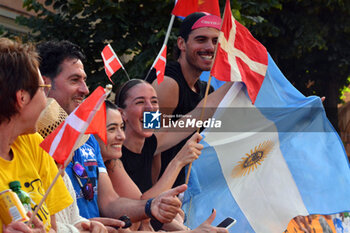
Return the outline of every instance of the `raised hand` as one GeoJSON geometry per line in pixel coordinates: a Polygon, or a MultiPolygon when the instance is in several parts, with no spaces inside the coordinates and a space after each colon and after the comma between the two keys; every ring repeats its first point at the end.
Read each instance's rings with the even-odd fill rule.
{"type": "Polygon", "coordinates": [[[181,210],[181,202],[177,197],[177,195],[183,192],[187,189],[187,185],[184,184],[175,188],[174,188],[162,193],[155,198],[153,200],[151,204],[151,212],[153,216],[161,222],[164,223],[168,223],[172,221],[175,217],[181,210]]]}
{"type": "Polygon", "coordinates": [[[174,159],[178,161],[181,165],[181,167],[193,162],[194,160],[198,159],[198,158],[201,153],[202,148],[203,150],[203,145],[198,143],[201,141],[202,137],[199,133],[195,133],[186,143],[178,153],[174,159]]]}
{"type": "Polygon", "coordinates": [[[206,221],[205,221],[199,226],[195,229],[190,232],[195,233],[228,233],[228,231],[226,228],[216,227],[211,225],[211,224],[214,220],[216,216],[216,211],[214,208],[213,211],[211,215],[210,215],[206,221]]]}

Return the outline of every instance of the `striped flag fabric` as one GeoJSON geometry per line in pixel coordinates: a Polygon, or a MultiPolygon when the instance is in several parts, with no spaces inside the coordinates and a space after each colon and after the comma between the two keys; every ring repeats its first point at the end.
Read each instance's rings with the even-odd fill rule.
{"type": "Polygon", "coordinates": [[[69,159],[72,154],[74,146],[80,139],[85,132],[90,134],[94,133],[98,134],[101,139],[106,142],[106,118],[104,102],[107,95],[102,87],[97,87],[95,91],[78,106],[51,134],[47,136],[40,146],[54,158],[57,163],[64,165],[66,160],[69,159]],[[103,127],[98,127],[91,125],[91,121],[103,125],[103,127]]]}
{"type": "Polygon", "coordinates": [[[156,71],[156,75],[158,84],[160,84],[164,79],[165,68],[166,62],[167,47],[166,44],[163,44],[163,45],[160,52],[154,62],[152,66],[156,71]]]}
{"type": "Polygon", "coordinates": [[[196,12],[206,12],[220,17],[220,11],[219,4],[218,0],[178,0],[176,3],[174,8],[172,12],[173,15],[181,17],[185,17],[190,14],[196,12]]]}
{"type": "Polygon", "coordinates": [[[106,45],[101,53],[101,55],[103,59],[105,70],[106,73],[110,81],[114,84],[112,80],[111,81],[111,76],[118,70],[122,67],[122,63],[121,63],[113,49],[109,43],[108,45],[106,45]]]}
{"type": "Polygon", "coordinates": [[[220,80],[225,81],[242,81],[248,86],[248,94],[254,104],[257,94],[262,83],[263,82],[267,67],[267,53],[266,48],[255,39],[246,28],[233,18],[231,11],[230,1],[226,1],[225,11],[219,38],[218,39],[218,45],[215,60],[211,71],[211,75],[220,80]]]}
{"type": "Polygon", "coordinates": [[[222,101],[213,118],[222,121],[222,131],[208,129],[203,132],[204,142],[204,148],[200,157],[193,163],[191,173],[188,190],[185,194],[183,208],[187,216],[186,225],[192,228],[196,227],[207,218],[212,208],[217,210],[216,222],[228,216],[235,218],[238,222],[228,231],[232,232],[265,233],[281,233],[287,228],[288,222],[298,215],[329,214],[350,211],[350,178],[349,163],[342,142],[327,118],[319,96],[305,97],[292,86],[279,70],[269,55],[268,69],[254,105],[249,97],[246,86],[242,83],[236,82],[222,101]]]}
{"type": "MultiPolygon", "coordinates": [[[[189,187],[185,194],[183,208],[187,216],[186,225],[194,228],[207,218],[213,208],[217,209],[217,216],[213,224],[217,223],[228,216],[235,218],[237,222],[228,232],[267,233],[280,233],[285,231],[289,222],[298,215],[333,214],[350,210],[350,173],[348,159],[339,136],[330,123],[327,118],[320,98],[315,96],[305,97],[286,79],[266,50],[257,49],[258,56],[267,58],[266,69],[260,85],[251,85],[248,80],[239,80],[235,82],[220,104],[213,117],[217,121],[221,121],[221,129],[208,128],[202,133],[204,137],[202,155],[193,163],[189,183],[189,187]]],[[[231,56],[249,57],[246,61],[252,61],[250,55],[243,55],[241,51],[231,48],[231,56]]],[[[249,72],[240,76],[253,79],[252,69],[246,67],[238,72],[249,72]]],[[[257,45],[250,34],[245,33],[245,41],[254,42],[249,44],[257,45]]],[[[242,27],[236,27],[236,34],[241,33],[242,27]]],[[[232,57],[227,61],[241,63],[232,57]]],[[[236,65],[230,63],[231,67],[236,65]]]]}
{"type": "Polygon", "coordinates": [[[256,40],[246,28],[233,18],[231,11],[230,2],[226,1],[224,16],[222,26],[218,40],[218,44],[215,61],[211,70],[211,75],[216,78],[223,81],[242,81],[248,86],[248,93],[253,103],[255,102],[256,96],[263,81],[267,68],[267,61],[268,61],[266,48],[256,40]]]}

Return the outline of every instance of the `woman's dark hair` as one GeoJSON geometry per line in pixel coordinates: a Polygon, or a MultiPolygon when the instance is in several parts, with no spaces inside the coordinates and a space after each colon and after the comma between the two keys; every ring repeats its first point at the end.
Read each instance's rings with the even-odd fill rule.
{"type": "Polygon", "coordinates": [[[117,110],[118,110],[118,106],[111,102],[112,101],[106,100],[105,99],[106,110],[110,109],[117,110]]]}
{"type": "Polygon", "coordinates": [[[122,85],[119,90],[117,96],[116,94],[115,103],[116,105],[123,109],[126,107],[125,102],[128,96],[128,93],[130,89],[139,84],[140,84],[144,83],[149,84],[149,83],[141,79],[131,79],[122,85]]]}
{"type": "Polygon", "coordinates": [[[24,44],[5,38],[0,38],[0,106],[1,104],[0,113],[0,124],[6,120],[10,121],[11,117],[18,113],[17,99],[16,94],[18,90],[24,90],[28,92],[31,98],[35,95],[39,87],[39,71],[38,73],[39,64],[38,55],[33,45],[29,44],[24,44]]]}

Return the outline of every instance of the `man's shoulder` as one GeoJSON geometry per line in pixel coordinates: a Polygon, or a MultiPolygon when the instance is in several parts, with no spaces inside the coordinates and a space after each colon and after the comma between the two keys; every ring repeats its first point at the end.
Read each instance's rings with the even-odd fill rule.
{"type": "Polygon", "coordinates": [[[90,134],[88,140],[82,145],[86,145],[86,144],[91,146],[94,147],[99,147],[99,145],[94,135],[90,134]]]}
{"type": "Polygon", "coordinates": [[[180,84],[174,79],[170,77],[164,75],[164,79],[162,83],[158,84],[155,80],[152,85],[157,93],[159,101],[160,101],[160,106],[167,106],[168,108],[175,107],[177,104],[177,100],[180,93],[180,84]]]}
{"type": "Polygon", "coordinates": [[[165,70],[165,76],[172,77],[170,78],[177,79],[182,78],[183,80],[183,76],[180,63],[176,61],[171,61],[167,63],[165,70]]]}
{"type": "Polygon", "coordinates": [[[180,85],[179,81],[179,77],[183,76],[181,72],[181,67],[179,63],[175,61],[168,61],[166,65],[165,73],[163,81],[159,84],[158,85],[157,79],[153,79],[153,80],[154,81],[150,82],[158,94],[158,95],[161,93],[166,94],[166,93],[170,94],[174,94],[174,92],[178,92],[180,90],[178,90],[180,85]],[[180,72],[181,74],[178,73],[180,72]]]}
{"type": "Polygon", "coordinates": [[[89,155],[95,157],[97,153],[98,155],[99,150],[99,146],[97,141],[94,136],[95,135],[90,135],[89,139],[81,146],[75,151],[75,154],[80,156],[85,154],[85,153],[89,152],[89,155]]]}
{"type": "MultiPolygon", "coordinates": [[[[170,78],[175,78],[180,75],[180,76],[182,75],[181,68],[180,64],[176,61],[167,61],[165,69],[165,76],[172,77],[170,78]]],[[[153,68],[145,79],[145,81],[149,82],[151,84],[157,82],[156,73],[155,69],[153,68]]]]}
{"type": "Polygon", "coordinates": [[[168,70],[175,69],[179,69],[181,66],[179,62],[177,61],[168,61],[166,64],[166,68],[164,69],[168,70]]]}
{"type": "Polygon", "coordinates": [[[180,63],[175,61],[171,61],[167,66],[165,72],[164,80],[163,83],[167,85],[164,85],[164,88],[168,87],[169,90],[170,88],[174,91],[175,91],[179,92],[180,90],[178,89],[183,88],[187,85],[187,83],[182,72],[180,63]]]}

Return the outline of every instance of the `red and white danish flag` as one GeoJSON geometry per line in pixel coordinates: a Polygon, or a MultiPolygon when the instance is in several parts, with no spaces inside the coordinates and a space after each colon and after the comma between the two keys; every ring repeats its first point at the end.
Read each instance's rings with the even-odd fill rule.
{"type": "Polygon", "coordinates": [[[247,87],[248,94],[253,104],[259,91],[265,76],[267,70],[268,60],[268,56],[266,48],[252,36],[248,29],[241,25],[238,21],[234,19],[231,12],[230,1],[227,0],[226,3],[223,23],[218,40],[218,45],[215,60],[211,71],[211,75],[220,80],[225,81],[243,81],[247,87]]]}
{"type": "Polygon", "coordinates": [[[98,87],[95,91],[68,116],[51,134],[47,136],[40,146],[54,158],[57,163],[64,165],[67,159],[71,160],[72,153],[76,143],[80,140],[83,134],[89,134],[96,133],[106,144],[106,111],[104,101],[107,95],[102,87],[98,87]]]}
{"type": "Polygon", "coordinates": [[[115,53],[110,44],[107,44],[101,53],[104,63],[105,71],[110,81],[113,83],[113,82],[110,77],[118,70],[122,67],[123,67],[122,64],[115,53]]]}
{"type": "Polygon", "coordinates": [[[156,69],[156,75],[158,84],[160,84],[164,79],[165,68],[166,62],[167,47],[166,44],[163,44],[163,45],[160,52],[154,62],[152,66],[153,67],[156,69]]]}

